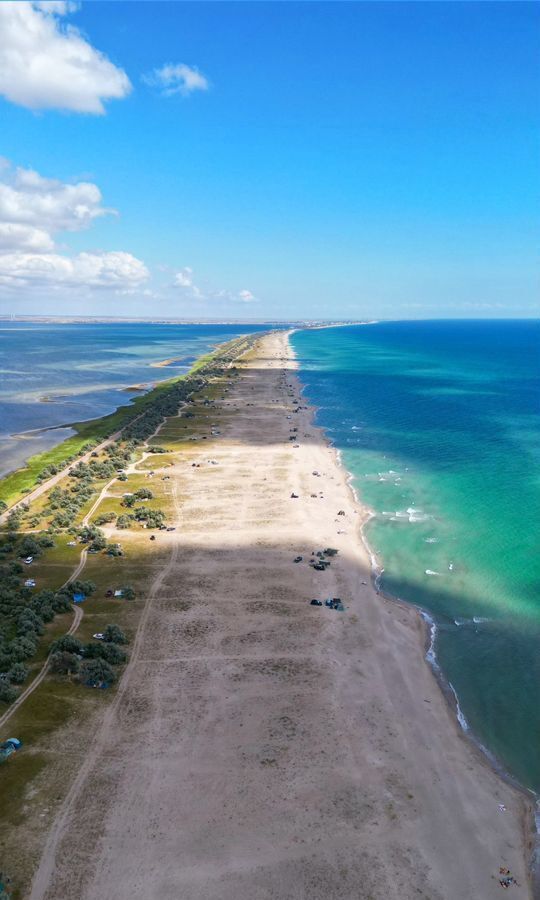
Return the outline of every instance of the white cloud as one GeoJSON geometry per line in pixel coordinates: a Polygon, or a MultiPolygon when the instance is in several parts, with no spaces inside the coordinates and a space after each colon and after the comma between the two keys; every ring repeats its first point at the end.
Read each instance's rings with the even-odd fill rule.
{"type": "Polygon", "coordinates": [[[0,93],[12,102],[34,110],[53,108],[84,113],[101,114],[105,112],[103,101],[125,97],[131,91],[131,84],[125,72],[116,66],[102,53],[90,45],[73,25],[63,24],[61,18],[76,10],[76,4],[55,0],[51,2],[37,2],[33,0],[4,0],[0,5],[0,93]]]}
{"type": "Polygon", "coordinates": [[[26,225],[0,221],[0,253],[17,249],[34,252],[46,252],[54,249],[54,243],[51,237],[45,230],[26,225]]]}
{"type": "Polygon", "coordinates": [[[109,288],[119,292],[131,291],[143,283],[150,275],[144,263],[129,253],[122,251],[82,252],[76,255],[59,254],[53,237],[59,232],[76,232],[87,228],[98,218],[115,212],[103,206],[101,194],[97,186],[89,182],[67,183],[43,177],[31,169],[13,169],[6,163],[0,170],[0,285],[4,286],[38,288],[42,286],[59,289],[68,287],[109,288]]]}
{"type": "Polygon", "coordinates": [[[163,96],[171,96],[175,94],[186,96],[197,90],[208,90],[209,83],[206,77],[196,69],[184,64],[166,64],[159,69],[155,69],[150,73],[143,76],[142,80],[150,86],[159,88],[163,96]]]}
{"type": "Polygon", "coordinates": [[[173,286],[180,289],[187,298],[196,298],[202,301],[214,301],[237,302],[247,303],[252,302],[257,302],[257,299],[250,290],[244,289],[237,292],[233,292],[226,290],[204,290],[195,284],[193,277],[193,270],[189,267],[185,267],[175,273],[173,281],[173,286]]]}
{"type": "Polygon", "coordinates": [[[52,253],[42,254],[17,253],[13,254],[0,254],[0,284],[8,285],[23,284],[43,285],[57,287],[73,286],[95,288],[116,288],[124,293],[127,289],[137,287],[148,278],[149,274],[145,264],[129,253],[119,251],[112,252],[90,253],[84,252],[72,257],[52,253]]]}
{"type": "Polygon", "coordinates": [[[174,281],[174,286],[182,288],[193,288],[193,270],[189,267],[185,267],[175,274],[174,281]]]}
{"type": "Polygon", "coordinates": [[[101,193],[96,185],[88,182],[80,182],[72,184],[53,179],[44,178],[33,170],[18,168],[13,172],[10,168],[5,167],[0,174],[0,222],[18,223],[20,225],[38,227],[50,232],[61,231],[80,231],[89,226],[94,219],[115,212],[103,207],[101,193]]]}
{"type": "Polygon", "coordinates": [[[238,300],[245,303],[254,302],[256,301],[256,297],[249,290],[243,289],[238,294],[238,300]]]}

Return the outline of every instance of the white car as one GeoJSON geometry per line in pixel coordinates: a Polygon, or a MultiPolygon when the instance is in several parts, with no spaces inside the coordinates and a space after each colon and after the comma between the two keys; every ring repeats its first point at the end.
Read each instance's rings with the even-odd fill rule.
{"type": "Polygon", "coordinates": [[[28,565],[32,563],[33,561],[33,556],[29,556],[24,559],[24,563],[28,565]]]}
{"type": "Polygon", "coordinates": [[[94,635],[93,633],[93,638],[99,640],[104,640],[104,634],[102,633],[95,633],[94,635]]]}

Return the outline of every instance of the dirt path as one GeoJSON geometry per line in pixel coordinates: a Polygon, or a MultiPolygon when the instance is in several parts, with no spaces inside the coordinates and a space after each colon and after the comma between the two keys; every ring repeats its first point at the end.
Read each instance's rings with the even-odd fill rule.
{"type": "Polygon", "coordinates": [[[93,453],[98,453],[118,439],[121,435],[125,427],[133,424],[141,418],[145,413],[142,413],[131,420],[121,429],[117,431],[108,438],[94,447],[82,456],[73,461],[67,465],[59,472],[41,484],[10,507],[0,515],[0,526],[4,524],[11,512],[22,506],[32,502],[58,483],[69,474],[72,468],[81,462],[86,463],[89,461],[93,453]]]}
{"type": "MultiPolygon", "coordinates": [[[[19,709],[22,704],[41,683],[45,677],[47,673],[49,662],[49,657],[48,657],[37,675],[33,680],[0,718],[0,729],[4,726],[15,712],[19,709]]],[[[83,611],[79,606],[74,606],[74,616],[70,627],[67,633],[70,635],[74,634],[77,630],[83,617],[83,611]]]]}
{"type": "Polygon", "coordinates": [[[32,502],[57,484],[68,475],[72,468],[81,462],[85,463],[89,461],[92,453],[99,452],[115,441],[121,434],[120,430],[106,440],[102,442],[82,456],[73,461],[56,474],[46,481],[42,483],[6,510],[0,517],[0,525],[4,524],[11,512],[22,506],[32,502]]]}
{"type": "MultiPolygon", "coordinates": [[[[8,722],[11,717],[22,704],[43,681],[48,671],[50,656],[48,656],[38,674],[0,718],[0,728],[8,722]]],[[[90,519],[108,493],[108,491],[118,478],[116,476],[104,486],[93,504],[82,520],[82,526],[88,525],[90,519]]],[[[76,580],[85,568],[88,552],[84,547],[81,552],[80,559],[72,574],[61,587],[65,587],[68,583],[76,580]]],[[[71,625],[67,633],[71,635],[75,634],[79,627],[84,615],[83,608],[74,604],[74,617],[71,625]]],[[[107,441],[95,448],[91,452],[98,451],[117,438],[122,432],[118,432],[107,441]]],[[[149,454],[144,453],[142,457],[128,467],[127,471],[136,471],[136,465],[149,454]]],[[[154,437],[163,425],[162,421],[150,437],[154,437]]],[[[61,473],[62,479],[69,471],[69,467],[61,473]]],[[[33,495],[28,495],[23,502],[28,502],[33,495]]],[[[53,486],[57,479],[50,481],[49,487],[53,486]]],[[[80,461],[87,461],[83,456],[80,461]]],[[[183,408],[187,404],[181,404],[183,408]]],[[[90,458],[90,453],[86,456],[90,458]]]]}
{"type": "MultiPolygon", "coordinates": [[[[131,676],[140,653],[144,633],[153,601],[177,560],[179,547],[175,541],[172,545],[169,561],[155,579],[147,597],[136,636],[131,649],[130,658],[114,700],[106,712],[103,723],[74,782],[62,805],[61,811],[55,822],[45,846],[40,865],[35,875],[30,896],[30,900],[44,897],[49,886],[55,863],[57,849],[69,826],[69,819],[74,804],[86,780],[99,759],[109,738],[114,731],[118,710],[123,702],[131,680],[131,676]]],[[[173,485],[173,500],[177,509],[176,490],[173,485]]]]}
{"type": "MultiPolygon", "coordinates": [[[[8,722],[11,717],[28,697],[36,690],[46,676],[48,670],[50,657],[48,656],[39,672],[32,681],[0,718],[0,728],[8,722]]],[[[77,580],[85,567],[87,556],[87,549],[83,548],[81,552],[79,561],[76,567],[68,579],[60,587],[60,589],[64,587],[70,582],[77,580]]],[[[117,478],[114,478],[104,487],[89,511],[82,520],[82,525],[87,525],[90,518],[97,508],[106,494],[107,491],[117,478]]],[[[75,605],[73,606],[74,616],[71,625],[67,633],[71,635],[75,634],[78,629],[83,618],[84,613],[82,607],[75,605]]]]}

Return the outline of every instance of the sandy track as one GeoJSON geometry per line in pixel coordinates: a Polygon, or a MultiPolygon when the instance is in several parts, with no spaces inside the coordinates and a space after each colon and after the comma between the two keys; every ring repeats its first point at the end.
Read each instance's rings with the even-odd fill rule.
{"type": "Polygon", "coordinates": [[[184,500],[178,511],[179,530],[164,537],[172,551],[150,592],[125,676],[53,826],[31,891],[31,900],[50,898],[129,900],[290,900],[410,900],[490,900],[503,892],[497,881],[499,865],[509,866],[520,883],[509,895],[521,900],[528,896],[521,830],[522,798],[495,776],[460,735],[423,658],[416,613],[378,598],[369,584],[367,556],[357,535],[362,517],[333,454],[310,423],[309,412],[293,413],[291,393],[299,395],[289,359],[285,335],[272,335],[259,343],[259,357],[244,371],[222,404],[230,411],[215,442],[193,445],[201,468],[177,464],[171,475],[184,500]],[[319,574],[306,565],[311,551],[333,546],[341,551],[329,570],[319,574]],[[340,595],[347,606],[345,614],[310,606],[308,600],[340,595]],[[289,441],[291,427],[298,427],[299,448],[289,441]],[[298,566],[291,561],[299,553],[305,558],[298,566]]]}

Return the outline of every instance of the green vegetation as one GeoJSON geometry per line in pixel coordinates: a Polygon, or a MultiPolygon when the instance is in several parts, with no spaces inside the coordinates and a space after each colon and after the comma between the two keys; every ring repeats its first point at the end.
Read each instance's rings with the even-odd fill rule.
{"type": "MultiPolygon", "coordinates": [[[[127,478],[125,470],[138,447],[152,437],[164,420],[173,431],[178,426],[177,413],[182,403],[194,402],[189,397],[204,388],[210,396],[203,398],[203,405],[213,403],[207,379],[223,375],[224,367],[246,348],[248,342],[239,339],[198,360],[189,374],[163,383],[110,416],[76,427],[82,444],[75,446],[72,438],[51,452],[34,458],[27,468],[3,480],[0,485],[3,495],[2,510],[14,491],[21,491],[24,479],[32,478],[32,484],[44,482],[59,471],[66,461],[74,463],[61,483],[56,485],[30,509],[25,503],[8,515],[7,529],[0,535],[0,702],[9,703],[17,696],[17,686],[23,684],[29,673],[26,662],[36,657],[45,628],[57,615],[69,611],[75,595],[91,596],[97,585],[90,580],[69,582],[60,588],[49,575],[46,587],[35,592],[36,578],[24,578],[28,573],[21,561],[37,563],[32,572],[40,571],[39,562],[45,551],[56,549],[53,535],[66,530],[93,554],[103,554],[114,559],[123,555],[122,546],[109,540],[99,526],[115,522],[118,529],[126,529],[137,523],[147,529],[164,529],[165,511],[146,504],[154,499],[154,493],[144,485],[118,499],[126,514],[104,508],[90,524],[77,525],[100,485],[119,477],[127,478]],[[99,441],[121,427],[123,436],[100,450],[93,449],[99,441]],[[47,527],[47,531],[25,534],[22,526],[34,529],[47,527]],[[87,459],[77,461],[77,456],[88,454],[87,459]]],[[[52,645],[52,671],[73,674],[79,670],[79,659],[115,665],[125,660],[125,655],[110,634],[104,642],[80,647],[75,638],[64,637],[52,645]]],[[[133,600],[136,593],[129,584],[122,588],[122,599],[133,600]]],[[[160,453],[166,450],[154,444],[149,450],[160,453]]],[[[84,677],[90,678],[86,666],[84,677]]]]}
{"type": "Polygon", "coordinates": [[[72,427],[77,433],[54,448],[30,458],[25,467],[10,474],[0,481],[0,501],[10,506],[38,484],[87,453],[116,432],[123,431],[124,437],[133,437],[139,442],[150,436],[165,416],[176,413],[180,402],[186,399],[189,393],[201,385],[201,376],[209,377],[216,373],[218,366],[222,368],[236,357],[249,342],[239,337],[197,360],[189,373],[163,382],[147,393],[133,398],[128,406],[120,407],[110,415],[82,423],[67,423],[66,427],[72,427]]]}

